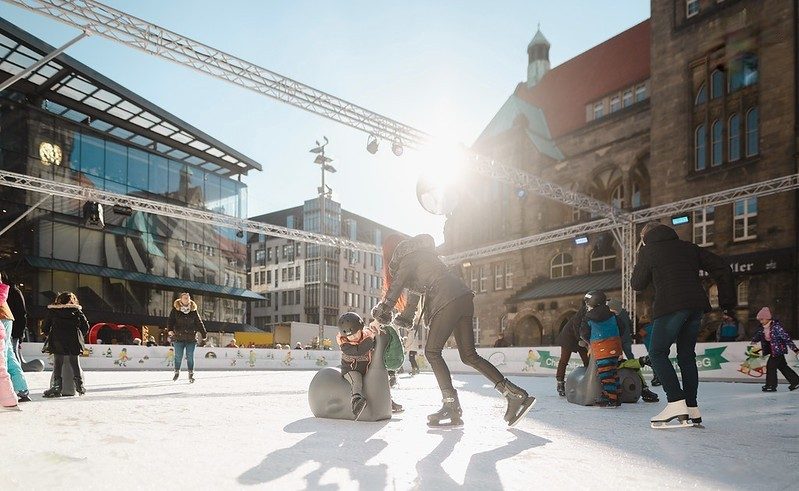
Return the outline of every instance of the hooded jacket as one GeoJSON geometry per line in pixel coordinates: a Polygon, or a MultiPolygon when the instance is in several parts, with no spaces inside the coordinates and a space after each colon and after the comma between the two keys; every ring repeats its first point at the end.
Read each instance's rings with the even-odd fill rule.
{"type": "Polygon", "coordinates": [[[14,319],[12,333],[12,338],[23,338],[26,330],[27,314],[26,306],[23,294],[16,285],[10,285],[7,302],[14,319]]]}
{"type": "MultiPolygon", "coordinates": [[[[461,279],[452,273],[436,254],[434,239],[425,233],[402,241],[398,244],[389,263],[389,271],[392,276],[392,282],[386,294],[385,302],[389,308],[393,308],[405,288],[424,295],[424,304],[423,311],[428,323],[448,304],[459,297],[474,294],[461,279]]],[[[420,297],[411,294],[402,316],[412,319],[420,297]]]]}
{"type": "Polygon", "coordinates": [[[80,305],[65,304],[48,305],[47,313],[41,331],[48,336],[49,353],[60,355],[81,355],[84,347],[84,338],[90,328],[80,305]]]}
{"type": "Polygon", "coordinates": [[[680,240],[674,230],[662,224],[648,232],[644,238],[645,245],[640,249],[638,261],[634,268],[631,279],[631,287],[637,291],[642,291],[652,284],[654,291],[653,317],[657,318],[681,310],[702,310],[706,312],[711,310],[707,295],[702,285],[699,274],[700,270],[708,272],[717,285],[720,305],[723,310],[732,310],[736,304],[736,295],[733,275],[728,263],[719,256],[690,242],[680,240]]]}
{"type": "Polygon", "coordinates": [[[188,342],[196,342],[196,332],[200,332],[203,338],[207,338],[207,333],[202,320],[199,315],[197,305],[192,299],[185,309],[178,298],[173,304],[173,308],[168,319],[168,329],[174,332],[173,341],[188,342]]]}
{"type": "Polygon", "coordinates": [[[764,327],[761,325],[752,339],[752,343],[760,342],[763,353],[770,353],[771,355],[778,356],[787,354],[789,348],[795,352],[799,349],[794,343],[783,327],[780,321],[776,319],[772,319],[770,341],[765,339],[764,332],[764,327]]]}

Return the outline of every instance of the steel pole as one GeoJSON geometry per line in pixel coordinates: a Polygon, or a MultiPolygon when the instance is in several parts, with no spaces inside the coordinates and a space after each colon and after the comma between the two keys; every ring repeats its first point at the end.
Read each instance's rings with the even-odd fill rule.
{"type": "Polygon", "coordinates": [[[1,83],[0,84],[0,92],[6,89],[18,81],[45,64],[85,37],[89,35],[89,31],[83,31],[83,32],[59,48],[51,52],[29,67],[25,69],[1,83]]]}
{"type": "MultiPolygon", "coordinates": [[[[319,327],[319,338],[320,344],[324,337],[324,292],[325,258],[325,248],[320,243],[319,250],[320,259],[319,264],[319,327]]],[[[320,213],[321,219],[320,224],[320,228],[322,235],[326,235],[325,204],[326,199],[325,194],[325,154],[323,148],[320,154],[322,158],[321,171],[320,213]]]]}
{"type": "Polygon", "coordinates": [[[13,221],[8,225],[0,231],[0,236],[1,236],[21,220],[33,211],[45,201],[53,196],[48,194],[32,206],[13,221]]]}

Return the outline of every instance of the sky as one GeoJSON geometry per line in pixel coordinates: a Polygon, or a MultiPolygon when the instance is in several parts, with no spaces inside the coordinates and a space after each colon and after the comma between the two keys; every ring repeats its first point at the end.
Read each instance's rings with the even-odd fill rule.
{"type": "MultiPolygon", "coordinates": [[[[408,0],[401,2],[348,1],[322,2],[299,0],[293,2],[182,0],[105,0],[108,5],[444,139],[470,146],[520,81],[526,79],[526,48],[538,25],[551,44],[550,59],[554,67],[649,17],[649,0],[598,0],[442,1],[408,0]]],[[[336,200],[348,210],[408,234],[429,233],[442,243],[444,219],[425,212],[417,202],[415,188],[420,172],[437,164],[424,154],[409,148],[398,158],[384,141],[376,155],[366,153],[367,134],[229,83],[93,35],[67,50],[68,54],[260,163],[264,171],[253,171],[243,179],[248,185],[248,215],[253,216],[299,205],[316,195],[321,175],[308,150],[324,135],[330,140],[327,150],[338,172],[326,178],[336,200]]],[[[0,3],[0,16],[57,47],[77,35],[76,29],[5,3],[0,3]]]]}

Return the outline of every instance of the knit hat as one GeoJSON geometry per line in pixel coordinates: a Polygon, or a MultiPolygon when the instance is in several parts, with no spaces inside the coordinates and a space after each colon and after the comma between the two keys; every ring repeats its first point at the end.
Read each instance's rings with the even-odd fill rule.
{"type": "Polygon", "coordinates": [[[621,312],[622,308],[622,302],[618,299],[610,299],[607,304],[610,309],[615,312],[621,312]]]}
{"type": "Polygon", "coordinates": [[[769,308],[770,307],[764,307],[757,313],[756,318],[759,320],[771,320],[772,318],[772,314],[769,308]]]}

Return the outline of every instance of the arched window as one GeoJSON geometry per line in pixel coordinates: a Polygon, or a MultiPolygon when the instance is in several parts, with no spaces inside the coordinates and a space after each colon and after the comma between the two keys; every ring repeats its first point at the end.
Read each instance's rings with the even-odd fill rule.
{"type": "Polygon", "coordinates": [[[695,105],[700,105],[706,102],[707,101],[707,97],[706,84],[703,82],[699,88],[699,89],[695,98],[695,105]]]}
{"type": "Polygon", "coordinates": [[[635,209],[640,207],[643,205],[642,198],[641,187],[638,182],[634,180],[632,184],[632,193],[630,203],[631,208],[635,209]]]}
{"type": "Polygon", "coordinates": [[[729,123],[728,136],[729,140],[728,151],[728,159],[731,163],[740,159],[740,147],[741,119],[738,114],[733,114],[729,119],[729,123]]]}
{"type": "Polygon", "coordinates": [[[695,131],[695,140],[694,144],[695,152],[695,170],[700,171],[706,169],[706,131],[705,124],[700,124],[695,131]]]}
{"type": "Polygon", "coordinates": [[[608,271],[615,269],[616,265],[616,254],[608,255],[603,255],[603,253],[594,250],[591,255],[590,269],[591,273],[596,273],[608,271]]]}
{"type": "Polygon", "coordinates": [[[749,303],[749,279],[744,279],[737,284],[737,302],[738,306],[747,306],[749,303]]]}
{"type": "Polygon", "coordinates": [[[746,113],[746,156],[748,157],[756,155],[759,153],[759,137],[758,130],[759,116],[757,107],[753,107],[746,113]]]}
{"type": "Polygon", "coordinates": [[[729,83],[729,92],[733,92],[740,89],[757,83],[758,79],[758,60],[757,55],[750,53],[746,53],[734,59],[730,64],[729,83]]]}
{"type": "Polygon", "coordinates": [[[724,94],[725,79],[724,72],[719,69],[717,69],[712,72],[711,77],[711,99],[715,99],[723,96],[724,94]]]}
{"type": "Polygon", "coordinates": [[[711,166],[717,166],[722,164],[723,154],[723,123],[719,120],[715,120],[712,125],[712,155],[711,166]]]}
{"type": "Polygon", "coordinates": [[[551,260],[551,278],[553,279],[570,276],[573,274],[573,259],[571,255],[567,253],[559,253],[551,260]]]}
{"type": "Polygon", "coordinates": [[[623,184],[618,184],[613,190],[611,194],[611,205],[616,208],[624,208],[624,189],[623,184]]]}

